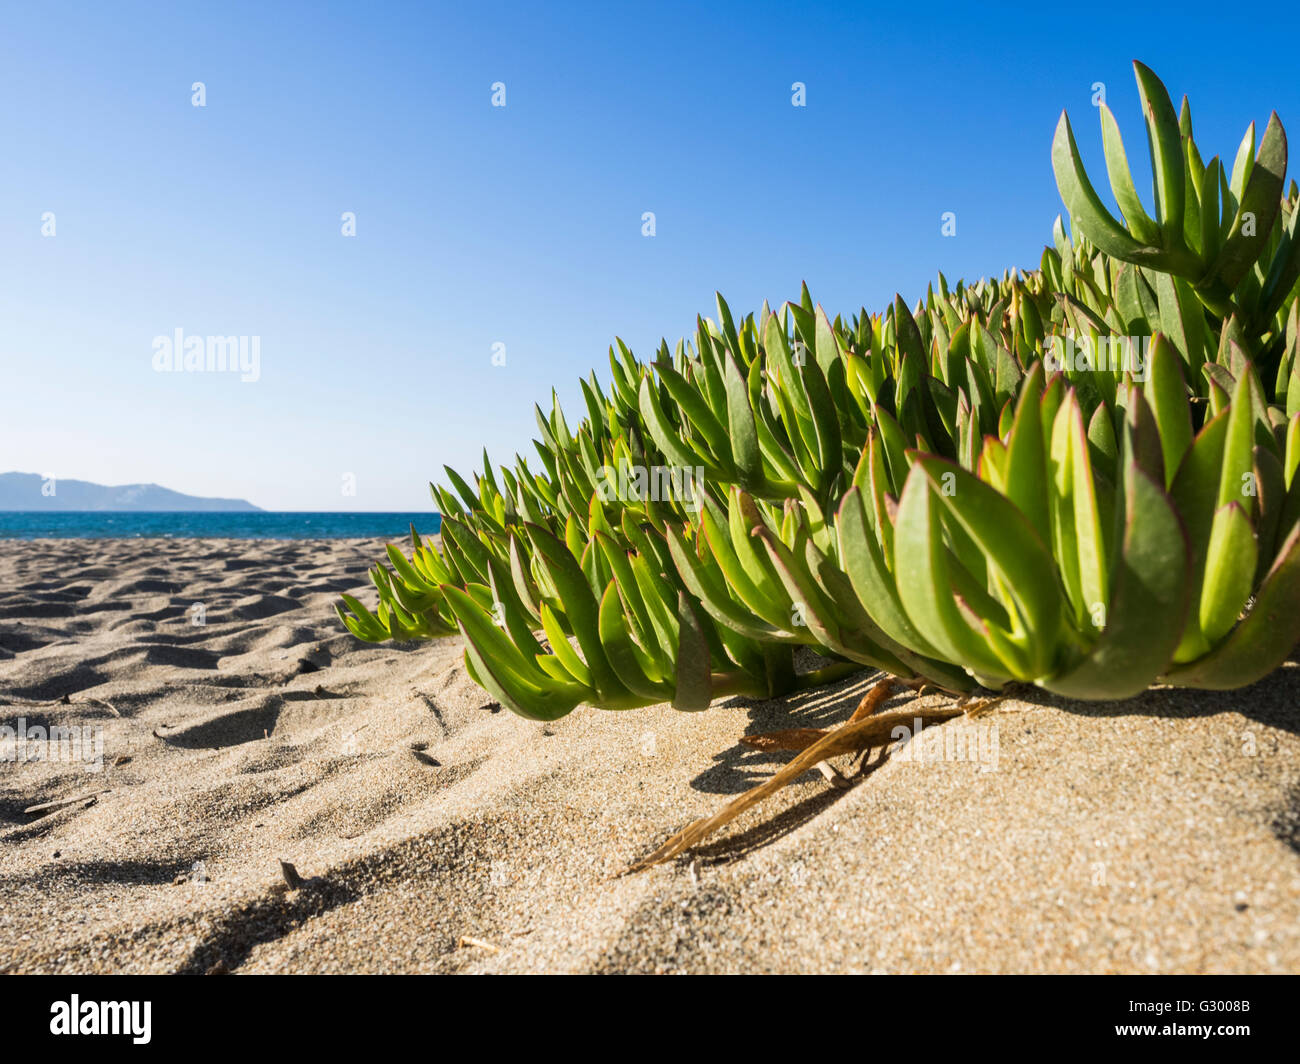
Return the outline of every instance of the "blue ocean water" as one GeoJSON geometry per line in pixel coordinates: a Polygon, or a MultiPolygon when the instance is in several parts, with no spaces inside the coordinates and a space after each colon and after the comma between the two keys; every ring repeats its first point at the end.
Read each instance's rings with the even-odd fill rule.
{"type": "Polygon", "coordinates": [[[440,515],[433,513],[297,512],[242,512],[0,511],[0,539],[73,538],[209,537],[218,538],[277,539],[407,537],[412,523],[421,536],[436,534],[440,527],[440,515]]]}

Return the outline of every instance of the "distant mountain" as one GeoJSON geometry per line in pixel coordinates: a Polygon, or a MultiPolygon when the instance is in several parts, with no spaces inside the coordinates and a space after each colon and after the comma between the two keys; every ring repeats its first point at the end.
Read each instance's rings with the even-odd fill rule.
{"type": "Polygon", "coordinates": [[[240,499],[205,498],[190,496],[153,484],[106,486],[75,479],[61,479],[51,482],[36,474],[11,472],[0,474],[0,511],[260,511],[260,507],[240,499]]]}

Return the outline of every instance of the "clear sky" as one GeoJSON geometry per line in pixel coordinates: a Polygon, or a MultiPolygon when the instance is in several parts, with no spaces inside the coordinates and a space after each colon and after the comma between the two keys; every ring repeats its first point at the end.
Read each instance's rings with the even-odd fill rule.
{"type": "Polygon", "coordinates": [[[719,288],[738,313],[797,296],[801,279],[830,313],[882,308],[898,291],[913,302],[941,268],[951,280],[1036,266],[1061,206],[1049,163],[1056,116],[1068,107],[1091,171],[1105,177],[1092,85],[1103,81],[1138,173],[1146,146],[1129,61],[1140,57],[1192,105],[1199,145],[1231,159],[1246,125],[1276,109],[1288,125],[1300,120],[1292,36],[1278,14],[1227,19],[1195,4],[1036,4],[1019,11],[984,5],[530,3],[4,4],[0,27],[0,468],[113,483],[154,482],[191,494],[244,497],[268,509],[431,509],[426,482],[452,467],[532,453],[533,405],[556,388],[575,423],[581,413],[576,378],[602,366],[616,334],[641,355],[690,331],[719,288]],[[154,337],[185,334],[259,337],[261,376],[154,371],[154,337]],[[956,212],[957,236],[941,236],[942,212],[956,212]],[[806,107],[792,107],[792,83],[806,84],[806,107]],[[506,85],[505,108],[491,106],[494,82],[506,85]],[[192,106],[193,82],[205,84],[205,107],[192,106]],[[341,214],[351,211],[357,235],[343,237],[341,214]],[[641,235],[645,211],[655,212],[655,236],[641,235]],[[505,343],[505,366],[493,365],[493,344],[505,343]]]}

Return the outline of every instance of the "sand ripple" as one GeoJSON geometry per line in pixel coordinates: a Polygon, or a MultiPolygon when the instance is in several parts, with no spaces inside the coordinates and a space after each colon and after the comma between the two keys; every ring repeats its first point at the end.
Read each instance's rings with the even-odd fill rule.
{"type": "Polygon", "coordinates": [[[513,971],[1300,971],[1300,667],[1291,664],[1246,693],[1152,692],[1124,704],[1088,708],[1047,699],[1010,703],[996,718],[996,769],[960,760],[907,762],[896,756],[853,790],[833,790],[813,772],[685,860],[632,878],[617,874],[692,818],[710,813],[791,756],[738,746],[740,734],[842,722],[871,683],[866,676],[797,699],[719,704],[706,713],[578,711],[552,726],[523,721],[495,706],[465,675],[458,643],[366,647],[342,630],[330,607],[343,589],[371,602],[365,568],[383,549],[379,542],[67,541],[0,542],[0,723],[102,727],[105,766],[98,774],[73,763],[0,763],[0,972],[513,971]],[[31,804],[84,797],[40,818],[24,812],[31,804]],[[279,860],[292,861],[307,884],[287,890],[279,860]]]}

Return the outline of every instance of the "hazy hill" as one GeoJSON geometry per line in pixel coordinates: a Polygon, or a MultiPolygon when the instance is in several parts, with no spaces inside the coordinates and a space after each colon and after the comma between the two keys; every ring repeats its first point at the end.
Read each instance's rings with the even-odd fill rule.
{"type": "Polygon", "coordinates": [[[206,498],[187,495],[153,484],[136,484],[109,486],[73,479],[60,479],[53,483],[53,494],[42,491],[47,479],[36,474],[11,472],[0,474],[0,511],[258,511],[262,509],[242,499],[206,498]]]}

